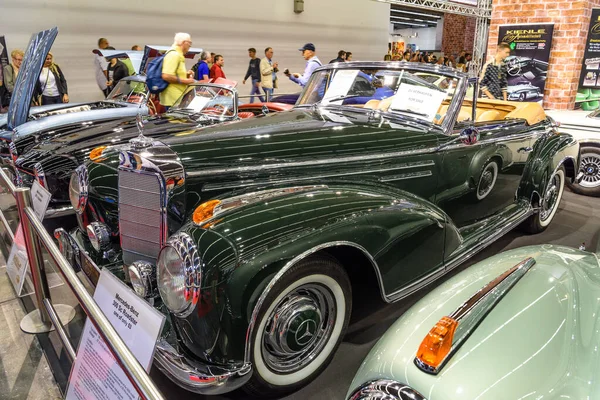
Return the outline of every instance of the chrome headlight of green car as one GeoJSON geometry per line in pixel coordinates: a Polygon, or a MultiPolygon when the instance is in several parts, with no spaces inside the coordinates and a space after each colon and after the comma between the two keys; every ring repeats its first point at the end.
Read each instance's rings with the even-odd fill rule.
{"type": "Polygon", "coordinates": [[[184,317],[190,314],[198,300],[200,294],[201,274],[201,262],[196,248],[191,237],[184,233],[178,233],[169,239],[166,246],[161,251],[157,263],[157,269],[158,287],[160,295],[164,303],[170,311],[179,316],[184,317]]]}
{"type": "Polygon", "coordinates": [[[69,196],[71,204],[73,208],[78,214],[82,214],[84,210],[87,203],[88,197],[88,173],[87,169],[85,165],[81,165],[75,170],[71,176],[69,187],[69,196]]]}

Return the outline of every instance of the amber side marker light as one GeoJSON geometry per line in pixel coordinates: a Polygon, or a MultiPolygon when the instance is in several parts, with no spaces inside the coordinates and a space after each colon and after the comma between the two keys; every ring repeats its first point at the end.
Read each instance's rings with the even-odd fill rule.
{"type": "Polygon", "coordinates": [[[458,322],[450,317],[444,316],[434,326],[425,337],[417,352],[417,358],[423,363],[433,368],[438,368],[451,350],[453,341],[454,334],[458,325],[458,322]]]}
{"type": "Polygon", "coordinates": [[[528,257],[500,275],[483,287],[463,303],[451,314],[440,319],[427,334],[419,347],[414,360],[415,365],[424,372],[432,374],[438,374],[445,364],[467,339],[485,318],[488,314],[514,286],[535,263],[535,258],[528,257]]]}
{"type": "Polygon", "coordinates": [[[210,200],[204,203],[203,203],[196,208],[193,214],[192,218],[194,223],[198,225],[207,220],[213,217],[214,213],[214,209],[222,202],[219,200],[210,200]]]}
{"type": "Polygon", "coordinates": [[[101,158],[104,151],[107,147],[108,146],[101,146],[94,148],[90,153],[89,157],[91,161],[95,162],[97,161],[101,161],[101,158]]]}

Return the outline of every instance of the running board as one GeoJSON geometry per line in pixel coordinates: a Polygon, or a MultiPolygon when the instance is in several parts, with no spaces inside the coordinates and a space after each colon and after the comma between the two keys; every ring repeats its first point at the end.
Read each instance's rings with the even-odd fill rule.
{"type": "MultiPolygon", "coordinates": [[[[498,239],[519,225],[529,217],[534,214],[534,209],[529,206],[513,216],[509,221],[502,220],[497,223],[497,229],[490,234],[483,235],[481,239],[474,246],[466,246],[464,242],[441,267],[408,286],[402,288],[395,292],[385,296],[384,300],[389,303],[395,302],[409,296],[435,281],[447,273],[451,271],[490,245],[498,239]]],[[[474,238],[469,238],[468,242],[472,242],[474,238]]]]}

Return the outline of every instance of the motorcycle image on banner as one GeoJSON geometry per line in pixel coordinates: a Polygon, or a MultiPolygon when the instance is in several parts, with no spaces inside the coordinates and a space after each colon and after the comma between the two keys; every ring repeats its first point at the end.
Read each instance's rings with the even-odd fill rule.
{"type": "Polygon", "coordinates": [[[554,24],[521,24],[519,25],[501,25],[499,29],[498,44],[507,43],[511,49],[511,55],[505,59],[508,76],[508,100],[517,101],[537,102],[542,103],[548,67],[554,24]]]}

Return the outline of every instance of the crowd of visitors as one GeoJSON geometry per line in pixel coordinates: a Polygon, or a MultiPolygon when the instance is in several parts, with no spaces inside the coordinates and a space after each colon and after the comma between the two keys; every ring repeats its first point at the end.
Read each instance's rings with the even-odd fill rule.
{"type": "Polygon", "coordinates": [[[384,57],[384,61],[396,61],[415,62],[442,65],[457,69],[458,70],[464,72],[468,72],[472,59],[472,54],[465,51],[463,51],[456,57],[453,55],[437,57],[433,52],[424,52],[407,50],[402,54],[392,55],[387,53],[384,57]]]}
{"type": "MultiPolygon", "coordinates": [[[[179,98],[188,84],[222,78],[226,79],[224,56],[206,50],[202,51],[197,62],[190,71],[186,69],[184,56],[192,46],[191,36],[186,33],[176,33],[173,44],[163,57],[161,75],[166,87],[159,95],[160,103],[168,109],[179,98]]],[[[272,47],[264,48],[264,57],[258,58],[256,47],[248,48],[249,64],[241,84],[250,83],[250,103],[256,98],[261,102],[271,99],[278,84],[279,64],[273,60],[274,52],[272,47]]],[[[40,105],[62,103],[67,103],[69,99],[66,79],[59,66],[54,61],[50,52],[40,74],[34,98],[34,103],[40,105]]],[[[480,79],[482,94],[490,98],[506,99],[506,78],[504,60],[510,53],[510,47],[501,44],[494,59],[483,67],[480,79]]],[[[135,73],[130,60],[113,58],[108,61],[102,54],[96,54],[94,60],[96,81],[104,96],[108,95],[118,82],[125,77],[135,73]]],[[[414,62],[444,65],[465,72],[470,71],[472,55],[464,50],[459,55],[437,56],[433,53],[407,50],[403,54],[385,55],[383,61],[397,61],[414,62]]],[[[24,55],[22,50],[16,49],[11,52],[11,63],[0,69],[0,110],[5,111],[10,100],[24,55]]],[[[294,83],[304,88],[315,69],[322,65],[317,55],[316,46],[312,43],[307,43],[299,49],[306,62],[303,73],[284,70],[283,74],[294,83]]],[[[351,62],[353,58],[352,52],[340,50],[335,58],[329,63],[351,62]]],[[[100,38],[96,44],[100,50],[114,50],[107,38],[100,38]]],[[[131,50],[142,51],[142,46],[132,45],[131,50]]]]}

